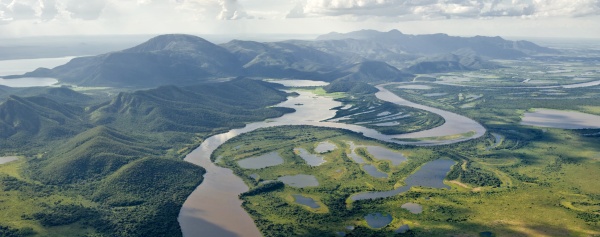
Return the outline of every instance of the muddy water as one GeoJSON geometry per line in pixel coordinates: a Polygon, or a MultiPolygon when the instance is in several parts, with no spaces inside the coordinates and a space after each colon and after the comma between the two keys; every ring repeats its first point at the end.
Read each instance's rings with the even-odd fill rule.
{"type": "MultiPolygon", "coordinates": [[[[467,117],[443,110],[422,105],[411,102],[399,97],[393,93],[384,88],[385,85],[376,86],[380,91],[376,93],[377,98],[386,101],[405,106],[407,106],[431,112],[439,115],[443,117],[446,122],[442,125],[429,130],[393,136],[396,138],[420,138],[455,135],[473,131],[476,134],[472,137],[459,138],[448,143],[467,140],[485,135],[486,129],[481,124],[467,117]]],[[[424,145],[438,145],[444,142],[434,141],[422,141],[424,142],[413,143],[411,144],[424,145]]]]}
{"type": "Polygon", "coordinates": [[[240,178],[233,174],[231,170],[217,166],[210,161],[211,154],[217,147],[234,137],[260,128],[287,125],[307,125],[340,128],[360,132],[365,136],[385,141],[403,144],[428,145],[448,144],[481,136],[485,133],[485,129],[476,122],[463,116],[406,101],[380,86],[377,97],[383,100],[398,104],[422,109],[442,115],[451,126],[442,126],[418,133],[412,133],[408,135],[401,135],[389,136],[361,126],[322,121],[335,115],[333,108],[343,105],[329,97],[316,96],[310,92],[300,91],[298,97],[291,97],[277,106],[295,108],[296,112],[266,121],[247,124],[245,128],[234,129],[226,133],[216,135],[207,139],[195,150],[186,156],[185,160],[205,168],[207,172],[202,183],[188,198],[181,209],[178,219],[184,236],[261,236],[252,219],[241,206],[242,202],[238,199],[238,195],[249,189],[240,178]],[[405,142],[396,140],[393,138],[412,138],[424,136],[428,137],[460,134],[474,130],[477,134],[470,138],[462,138],[454,140],[434,141],[405,142]]]}

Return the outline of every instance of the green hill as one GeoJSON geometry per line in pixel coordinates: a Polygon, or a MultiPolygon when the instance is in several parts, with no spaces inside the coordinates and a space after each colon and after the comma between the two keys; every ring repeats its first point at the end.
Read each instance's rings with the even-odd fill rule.
{"type": "Polygon", "coordinates": [[[227,82],[201,85],[182,88],[171,86],[165,86],[154,89],[129,93],[121,93],[111,101],[95,109],[91,114],[92,122],[96,124],[110,124],[115,127],[126,130],[161,132],[165,131],[186,132],[209,132],[217,129],[243,126],[244,122],[261,120],[265,118],[282,116],[285,110],[265,107],[285,100],[287,94],[273,88],[273,84],[247,79],[237,79],[227,82]]]}
{"type": "Polygon", "coordinates": [[[66,105],[44,97],[30,97],[24,98],[12,95],[7,100],[0,104],[0,138],[0,142],[3,146],[12,147],[19,146],[25,144],[34,145],[52,139],[63,138],[77,134],[84,126],[84,122],[82,121],[83,109],[78,107],[66,105]]]}

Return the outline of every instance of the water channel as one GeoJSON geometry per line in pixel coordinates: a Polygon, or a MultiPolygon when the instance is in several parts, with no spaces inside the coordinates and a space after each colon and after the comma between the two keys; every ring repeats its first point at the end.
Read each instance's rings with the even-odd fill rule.
{"type": "Polygon", "coordinates": [[[320,122],[335,115],[333,108],[343,105],[329,97],[317,96],[307,91],[300,91],[298,96],[290,98],[276,106],[294,108],[296,112],[266,121],[247,124],[244,128],[234,129],[226,133],[216,135],[207,139],[196,149],[186,156],[185,160],[205,168],[207,172],[202,183],[188,198],[181,209],[178,219],[184,236],[188,237],[197,236],[261,236],[261,235],[253,220],[241,206],[242,202],[237,196],[249,189],[244,182],[230,170],[216,165],[210,161],[210,156],[215,149],[233,137],[261,128],[288,125],[308,125],[346,129],[361,133],[365,136],[384,141],[402,144],[425,145],[433,145],[448,144],[475,138],[482,136],[485,132],[485,128],[475,121],[460,115],[406,101],[381,86],[376,87],[380,90],[376,95],[379,99],[436,113],[444,117],[446,124],[429,130],[414,133],[399,135],[384,135],[376,131],[361,126],[331,122],[320,122]],[[462,137],[452,140],[415,141],[411,142],[396,140],[398,138],[414,138],[444,136],[467,133],[465,132],[475,132],[472,137],[462,137]]]}

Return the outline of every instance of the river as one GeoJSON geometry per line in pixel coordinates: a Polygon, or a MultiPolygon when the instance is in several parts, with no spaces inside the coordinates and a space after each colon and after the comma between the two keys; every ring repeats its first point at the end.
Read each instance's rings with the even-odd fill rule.
{"type": "Polygon", "coordinates": [[[331,97],[318,96],[306,91],[299,91],[299,96],[292,97],[276,106],[294,108],[296,112],[287,114],[281,117],[264,121],[247,124],[244,128],[234,129],[226,133],[216,135],[208,138],[196,149],[186,156],[185,160],[205,168],[206,172],[202,184],[196,188],[183,205],[178,218],[184,237],[203,236],[262,236],[249,214],[241,207],[242,202],[237,196],[249,189],[241,179],[233,174],[231,170],[217,166],[210,161],[210,156],[215,149],[233,137],[261,128],[288,125],[308,125],[346,129],[361,133],[365,136],[384,141],[402,144],[425,145],[436,145],[453,143],[479,137],[485,133],[485,128],[475,121],[460,115],[410,102],[399,97],[381,86],[376,87],[380,90],[376,95],[379,99],[432,112],[441,115],[446,121],[444,125],[429,130],[401,135],[384,135],[376,131],[362,126],[321,121],[335,116],[334,107],[342,106],[341,102],[334,101],[331,97]],[[440,140],[411,142],[396,140],[398,138],[418,138],[462,134],[467,132],[474,132],[474,136],[466,137],[461,137],[451,140],[440,140]]]}

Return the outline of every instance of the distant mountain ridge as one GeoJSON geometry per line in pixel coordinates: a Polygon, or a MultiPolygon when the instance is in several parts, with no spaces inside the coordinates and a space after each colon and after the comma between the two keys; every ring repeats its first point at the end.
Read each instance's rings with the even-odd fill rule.
{"type": "Polygon", "coordinates": [[[463,49],[471,49],[479,55],[484,57],[505,59],[523,57],[530,54],[547,53],[558,53],[558,51],[548,48],[539,46],[529,41],[509,41],[497,36],[495,37],[478,36],[472,37],[466,37],[450,36],[446,34],[412,35],[404,34],[397,30],[393,30],[386,32],[381,32],[373,30],[362,30],[344,34],[340,33],[330,33],[317,37],[317,41],[344,40],[351,39],[369,41],[384,45],[396,51],[426,55],[444,54],[463,49]]]}
{"type": "MultiPolygon", "coordinates": [[[[459,37],[442,34],[420,35],[406,35],[397,30],[386,32],[363,30],[344,34],[332,33],[320,36],[313,41],[292,40],[266,43],[236,40],[220,45],[216,45],[197,36],[174,34],[157,36],[137,46],[127,49],[95,56],[75,58],[66,64],[52,69],[41,68],[22,76],[45,77],[56,77],[63,83],[84,86],[94,86],[150,88],[166,85],[190,85],[213,80],[243,76],[274,78],[287,78],[332,81],[346,77],[360,78],[365,82],[382,81],[382,75],[386,74],[384,81],[398,80],[391,74],[429,73],[479,69],[496,67],[487,59],[512,59],[537,54],[557,53],[556,50],[543,47],[527,41],[511,41],[496,37],[459,37]],[[361,63],[371,64],[369,67],[361,69],[362,74],[347,69],[361,63]],[[365,74],[368,68],[383,64],[399,69],[404,72],[392,72],[389,67],[379,67],[365,74]]],[[[6,77],[16,78],[21,76],[6,77]]]]}

